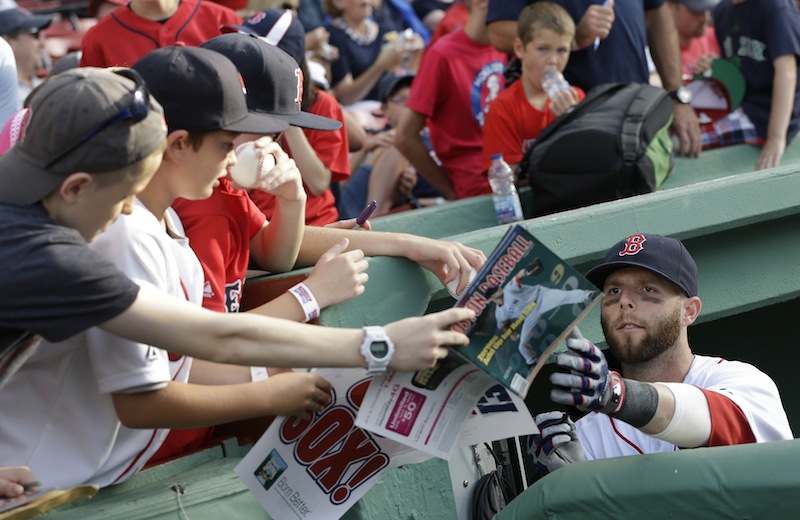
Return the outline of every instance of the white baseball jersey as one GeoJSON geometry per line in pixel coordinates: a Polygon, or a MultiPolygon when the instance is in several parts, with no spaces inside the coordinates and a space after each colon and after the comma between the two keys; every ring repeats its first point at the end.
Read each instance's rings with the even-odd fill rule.
{"type": "Polygon", "coordinates": [[[498,328],[504,328],[508,322],[512,322],[520,316],[531,303],[536,302],[536,306],[530,312],[523,323],[520,333],[519,350],[529,365],[534,364],[538,359],[538,353],[529,347],[528,343],[535,329],[536,324],[541,316],[545,313],[563,305],[585,302],[593,297],[595,291],[587,290],[563,290],[550,288],[539,285],[522,285],[515,276],[503,289],[503,303],[495,307],[495,315],[498,328]]]}
{"type": "MultiPolygon", "coordinates": [[[[709,446],[717,446],[792,439],[793,435],[776,385],[770,377],[750,364],[736,361],[727,361],[721,358],[696,355],[688,373],[683,382],[700,388],[706,396],[711,414],[711,432],[709,446]]],[[[579,439],[589,460],[631,455],[674,451],[680,448],[668,442],[651,437],[626,423],[601,413],[593,412],[577,421],[576,426],[579,439]]]]}
{"type": "MultiPolygon", "coordinates": [[[[62,343],[43,344],[0,393],[0,459],[4,465],[28,465],[44,487],[64,488],[85,483],[93,483],[103,486],[122,481],[138,471],[161,445],[169,430],[130,429],[122,426],[116,414],[110,393],[158,388],[171,380],[187,382],[192,359],[182,356],[173,360],[161,349],[123,339],[94,328],[62,343]]],[[[185,238],[172,239],[166,234],[153,214],[137,201],[133,214],[121,217],[91,244],[138,284],[153,286],[183,300],[201,304],[203,279],[201,267],[185,238]]],[[[184,237],[177,215],[170,214],[169,226],[173,236],[184,237]]]]}

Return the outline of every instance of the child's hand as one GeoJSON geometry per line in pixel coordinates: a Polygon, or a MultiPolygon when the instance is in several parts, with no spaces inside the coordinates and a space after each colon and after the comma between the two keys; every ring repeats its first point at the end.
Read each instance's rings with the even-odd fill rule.
{"type": "Polygon", "coordinates": [[[550,110],[555,116],[559,116],[565,113],[578,104],[579,101],[578,96],[573,87],[568,89],[562,89],[556,92],[550,102],[550,110]]]}
{"type": "Polygon", "coordinates": [[[306,196],[303,187],[301,174],[295,163],[276,142],[269,137],[263,137],[253,142],[260,154],[272,154],[275,158],[276,165],[264,177],[259,187],[260,190],[289,201],[305,201],[306,196]]]}
{"type": "Polygon", "coordinates": [[[786,147],[786,139],[777,138],[775,139],[767,139],[767,140],[763,147],[757,162],[755,166],[755,170],[760,170],[779,166],[786,147]]]}
{"type": "Polygon", "coordinates": [[[368,279],[366,271],[368,263],[360,249],[344,252],[349,244],[349,240],[345,238],[322,255],[304,283],[314,295],[321,308],[353,298],[364,292],[364,285],[368,279]]]}
{"type": "Polygon", "coordinates": [[[717,58],[714,54],[708,53],[700,56],[696,62],[690,65],[689,69],[690,68],[692,75],[699,74],[704,72],[710,68],[713,60],[717,58]]]}
{"type": "Polygon", "coordinates": [[[13,467],[0,467],[0,498],[13,498],[21,495],[26,492],[22,484],[34,483],[36,479],[29,468],[24,466],[15,466],[13,467]]]}
{"type": "Polygon", "coordinates": [[[292,416],[297,416],[303,419],[309,419],[313,414],[322,410],[330,403],[330,393],[331,385],[327,380],[318,375],[307,372],[292,372],[273,375],[266,380],[253,383],[264,387],[264,395],[266,400],[265,415],[292,416]]]}

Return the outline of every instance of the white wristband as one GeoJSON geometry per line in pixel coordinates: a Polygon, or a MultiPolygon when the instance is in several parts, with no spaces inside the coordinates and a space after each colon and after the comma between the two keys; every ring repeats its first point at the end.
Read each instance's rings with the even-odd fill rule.
{"type": "Polygon", "coordinates": [[[250,366],[251,377],[251,381],[255,382],[268,379],[269,376],[267,367],[254,366],[250,366]]]}
{"type": "Polygon", "coordinates": [[[702,391],[693,385],[680,383],[657,383],[668,388],[674,396],[675,404],[675,412],[668,426],[661,432],[657,434],[651,434],[651,436],[671,443],[684,448],[692,448],[706,445],[709,439],[711,431],[711,419],[708,403],[702,391]]]}
{"type": "Polygon", "coordinates": [[[305,323],[319,317],[320,313],[320,307],[316,299],[313,294],[305,284],[301,282],[289,289],[289,293],[295,297],[303,309],[305,316],[305,323]]]}

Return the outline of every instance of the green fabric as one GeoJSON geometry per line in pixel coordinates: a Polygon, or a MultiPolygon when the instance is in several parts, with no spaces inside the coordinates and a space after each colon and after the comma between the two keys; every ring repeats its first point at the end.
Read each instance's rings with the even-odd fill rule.
{"type": "Polygon", "coordinates": [[[539,480],[516,498],[496,516],[496,520],[551,519],[555,520],[628,519],[632,520],[746,518],[771,519],[796,518],[800,507],[800,439],[770,443],[686,450],[678,452],[616,458],[580,463],[560,469],[539,480]]]}
{"type": "Polygon", "coordinates": [[[674,160],[673,143],[669,131],[672,121],[672,116],[666,125],[658,131],[646,149],[645,154],[653,164],[656,184],[655,189],[660,190],[664,182],[673,170],[675,164],[674,160]]]}

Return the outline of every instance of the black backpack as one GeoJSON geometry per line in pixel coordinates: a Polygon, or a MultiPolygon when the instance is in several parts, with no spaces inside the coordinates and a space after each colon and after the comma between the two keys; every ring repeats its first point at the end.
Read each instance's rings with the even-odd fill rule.
{"type": "Polygon", "coordinates": [[[672,101],[665,90],[645,84],[613,83],[600,85],[589,91],[584,99],[569,112],[562,115],[544,129],[520,162],[518,175],[529,179],[533,201],[533,215],[538,216],[654,191],[659,188],[674,166],[673,146],[668,130],[672,120],[672,101]]]}

